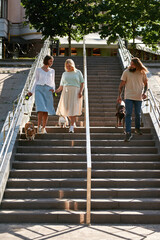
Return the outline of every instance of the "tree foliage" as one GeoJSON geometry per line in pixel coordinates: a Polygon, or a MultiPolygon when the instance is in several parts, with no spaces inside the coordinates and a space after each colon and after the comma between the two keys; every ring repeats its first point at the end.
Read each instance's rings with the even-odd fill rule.
{"type": "Polygon", "coordinates": [[[77,41],[81,39],[83,35],[93,32],[99,32],[101,38],[108,38],[108,43],[114,42],[117,38],[117,35],[119,35],[127,40],[132,39],[134,44],[136,37],[142,37],[142,41],[147,44],[156,44],[160,42],[160,0],[86,0],[21,0],[22,3],[25,9],[26,16],[28,20],[36,30],[42,32],[43,35],[52,37],[59,36],[61,37],[68,36],[69,44],[69,48],[71,48],[71,39],[77,40],[77,41]]]}
{"type": "Polygon", "coordinates": [[[108,37],[108,43],[113,42],[117,39],[118,33],[122,38],[129,39],[133,39],[133,44],[136,37],[141,36],[144,43],[149,44],[157,44],[160,40],[160,1],[158,0],[108,0],[102,0],[100,6],[102,12],[101,17],[101,23],[102,25],[99,31],[101,38],[108,37]]]}
{"type": "Polygon", "coordinates": [[[100,1],[86,0],[29,0],[20,0],[25,10],[26,17],[28,20],[36,30],[41,32],[44,36],[49,37],[53,37],[57,36],[61,37],[68,36],[69,46],[71,45],[71,39],[80,40],[84,34],[86,34],[90,32],[97,31],[98,27],[98,23],[96,23],[97,17],[97,13],[99,12],[98,3],[100,1]]]}

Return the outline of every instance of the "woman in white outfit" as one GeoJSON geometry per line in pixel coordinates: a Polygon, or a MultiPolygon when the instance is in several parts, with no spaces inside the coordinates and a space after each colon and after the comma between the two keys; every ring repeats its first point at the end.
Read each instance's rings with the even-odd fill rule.
{"type": "Polygon", "coordinates": [[[84,85],[84,81],[83,76],[80,70],[76,69],[74,61],[71,59],[67,59],[65,62],[65,71],[62,75],[60,84],[59,88],[56,91],[56,93],[62,91],[62,92],[59,103],[57,108],[56,115],[68,117],[70,120],[70,125],[69,132],[74,132],[74,125],[76,120],[76,116],[80,116],[82,113],[82,96],[84,85]]]}
{"type": "Polygon", "coordinates": [[[53,64],[53,57],[48,55],[44,57],[43,64],[44,64],[41,68],[37,68],[36,73],[35,82],[31,90],[28,94],[30,97],[35,91],[35,100],[36,110],[38,114],[38,127],[37,132],[40,133],[47,133],[46,130],[46,126],[48,118],[48,115],[55,115],[55,111],[54,107],[53,96],[52,92],[56,91],[55,90],[55,70],[51,68],[50,68],[53,64]],[[42,124],[42,129],[41,126],[41,122],[42,124]]]}

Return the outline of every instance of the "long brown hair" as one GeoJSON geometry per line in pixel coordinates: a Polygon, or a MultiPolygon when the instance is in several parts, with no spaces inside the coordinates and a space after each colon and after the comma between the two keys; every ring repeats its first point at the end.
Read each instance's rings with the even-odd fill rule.
{"type": "Polygon", "coordinates": [[[136,65],[136,70],[140,71],[142,73],[147,73],[148,71],[148,70],[143,64],[140,60],[139,58],[135,57],[130,60],[134,63],[135,67],[136,65]]]}

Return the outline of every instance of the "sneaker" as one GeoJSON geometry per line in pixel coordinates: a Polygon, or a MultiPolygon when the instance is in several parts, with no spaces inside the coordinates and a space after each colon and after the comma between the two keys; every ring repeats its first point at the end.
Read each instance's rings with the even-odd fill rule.
{"type": "Polygon", "coordinates": [[[41,131],[41,133],[46,134],[44,133],[48,133],[47,132],[45,128],[42,128],[41,131]]]}
{"type": "Polygon", "coordinates": [[[41,127],[40,125],[37,129],[37,133],[41,133],[41,127]]]}
{"type": "Polygon", "coordinates": [[[135,128],[137,129],[135,129],[135,134],[142,135],[143,135],[143,134],[140,129],[135,128]]]}
{"type": "Polygon", "coordinates": [[[126,133],[125,140],[123,141],[128,142],[130,141],[132,137],[131,133],[127,132],[129,133],[126,133]]]}
{"type": "Polygon", "coordinates": [[[69,131],[69,133],[74,133],[74,126],[70,126],[69,131]]]}

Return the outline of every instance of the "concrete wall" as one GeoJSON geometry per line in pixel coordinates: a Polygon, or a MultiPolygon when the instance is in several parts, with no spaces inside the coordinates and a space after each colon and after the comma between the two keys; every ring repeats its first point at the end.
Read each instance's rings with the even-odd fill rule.
{"type": "Polygon", "coordinates": [[[8,20],[13,23],[20,23],[24,21],[25,11],[21,5],[20,6],[21,0],[8,0],[8,20]]]}

